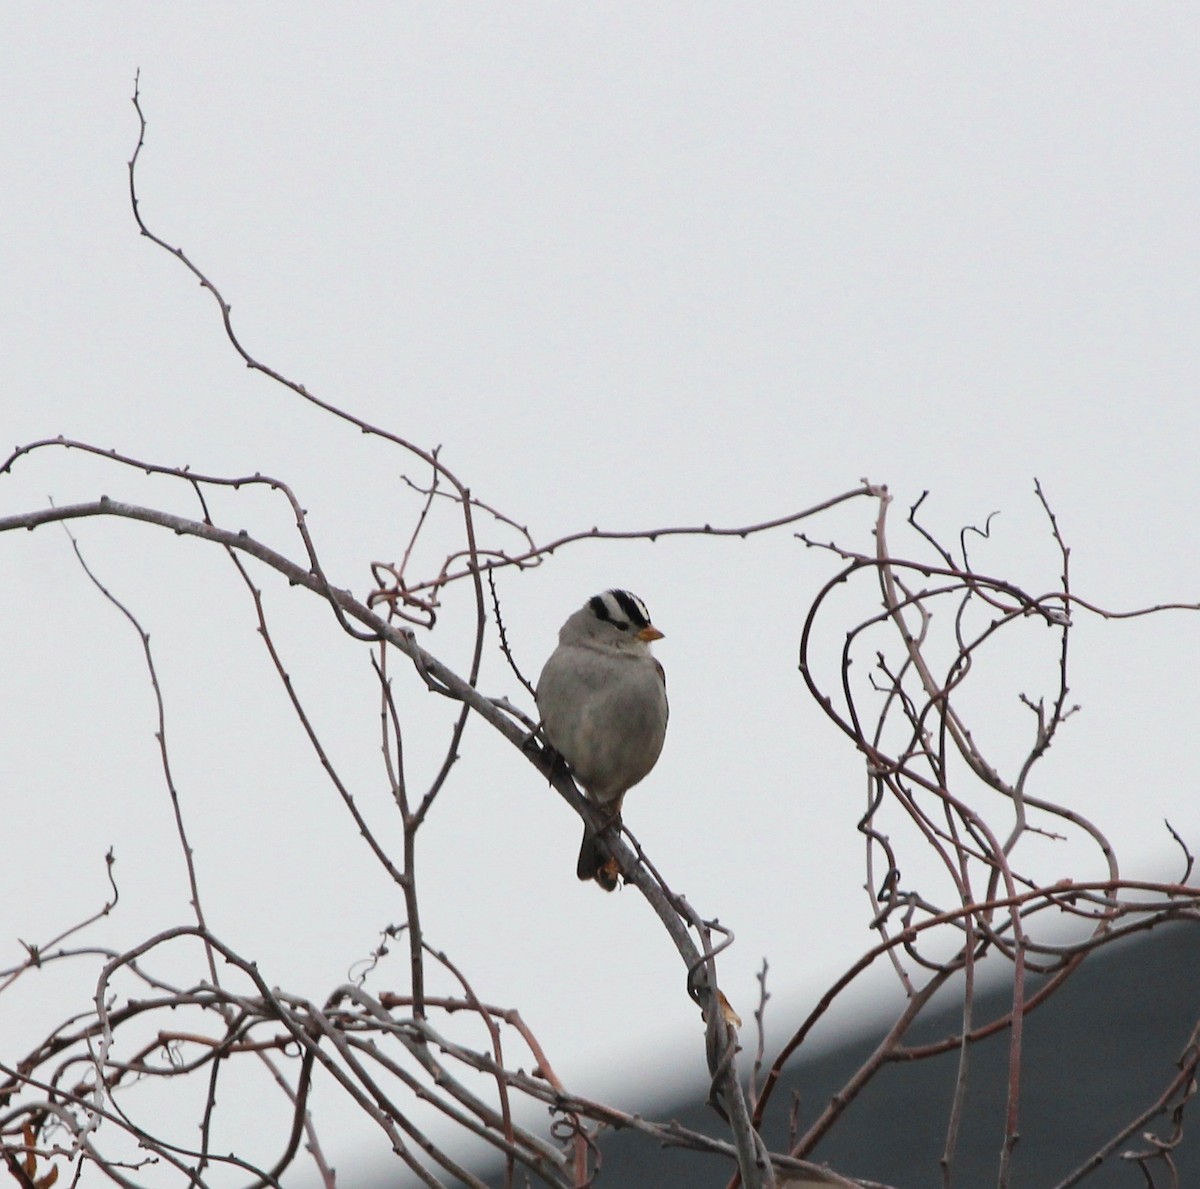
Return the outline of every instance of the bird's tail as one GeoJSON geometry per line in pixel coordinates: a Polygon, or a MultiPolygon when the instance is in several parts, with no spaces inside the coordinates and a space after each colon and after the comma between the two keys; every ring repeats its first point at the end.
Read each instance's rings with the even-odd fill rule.
{"type": "MultiPolygon", "coordinates": [[[[619,870],[616,863],[601,846],[598,834],[586,825],[577,863],[577,876],[581,881],[595,880],[606,892],[616,889],[619,870]]],[[[618,813],[608,824],[620,826],[620,818],[618,813]]]]}

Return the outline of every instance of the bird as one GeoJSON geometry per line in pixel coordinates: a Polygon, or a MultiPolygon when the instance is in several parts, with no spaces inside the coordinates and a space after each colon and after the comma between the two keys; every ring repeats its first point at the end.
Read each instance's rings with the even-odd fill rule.
{"type": "MultiPolygon", "coordinates": [[[[557,646],[544,665],[535,692],[544,738],[563,759],[590,800],[609,812],[605,827],[619,823],[624,795],[654,768],[664,743],[669,713],[664,669],[651,653],[651,644],[665,635],[653,625],[643,600],[626,590],[610,589],[592,597],[562,624],[557,646]]],[[[580,881],[594,880],[608,892],[617,886],[616,864],[604,857],[592,827],[586,825],[576,869],[580,881]]]]}

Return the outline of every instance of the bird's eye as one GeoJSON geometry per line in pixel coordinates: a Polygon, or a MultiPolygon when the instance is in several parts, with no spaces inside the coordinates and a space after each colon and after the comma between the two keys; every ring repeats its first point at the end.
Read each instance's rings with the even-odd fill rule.
{"type": "Polygon", "coordinates": [[[630,625],[626,622],[618,621],[613,621],[615,627],[616,627],[623,632],[627,631],[630,625]]]}

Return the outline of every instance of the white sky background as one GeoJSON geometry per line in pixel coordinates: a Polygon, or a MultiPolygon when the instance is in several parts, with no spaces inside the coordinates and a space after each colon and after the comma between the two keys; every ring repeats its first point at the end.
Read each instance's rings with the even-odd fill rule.
{"type": "MultiPolygon", "coordinates": [[[[340,406],[431,448],[482,497],[548,539],[579,528],[751,523],[804,508],[869,478],[894,490],[895,543],[905,508],[928,487],[927,522],[948,537],[1000,510],[977,563],[1040,592],[1057,586],[1058,560],[1031,489],[1040,477],[1072,547],[1075,590],[1119,609],[1200,595],[1195,529],[1200,365],[1200,11],[1193,5],[819,6],[126,5],[0,8],[2,444],[61,434],[215,474],[273,473],[296,487],[332,581],[366,594],[371,560],[399,557],[419,505],[397,477],[418,467],[243,368],[224,339],[215,305],[177,263],[135,233],[125,169],[138,132],[130,98],[136,67],[150,124],[140,180],[144,216],[220,284],[250,352],[340,406]]],[[[858,834],[862,769],[803,689],[794,661],[803,608],[833,566],[783,532],[750,543],[581,544],[500,586],[514,646],[534,677],[564,617],[594,591],[618,584],[641,593],[663,631],[673,719],[661,764],[627,802],[627,821],[676,889],[738,933],[720,968],[730,998],[749,1020],[765,954],[782,1030],[871,942],[858,834]]],[[[167,704],[169,737],[211,927],[279,984],[321,1001],[402,910],[399,894],[369,860],[283,702],[240,583],[219,551],[139,525],[91,520],[73,526],[91,564],[151,632],[167,704]]],[[[89,938],[117,948],[190,917],[137,638],[82,577],[60,528],[0,539],[0,714],[7,857],[0,869],[0,967],[102,903],[105,848],[116,845],[122,904],[89,938]]],[[[489,1000],[519,1006],[569,1086],[634,1107],[657,1069],[702,1076],[702,1037],[676,955],[635,892],[605,896],[573,879],[578,822],[513,751],[474,723],[423,850],[424,926],[489,1000]]],[[[1121,846],[1128,875],[1177,874],[1163,818],[1200,846],[1192,762],[1200,620],[1181,613],[1117,625],[1082,619],[1074,641],[1073,719],[1043,765],[1036,792],[1086,811],[1121,846]]],[[[379,763],[376,694],[366,650],[339,635],[320,602],[262,572],[273,630],[334,759],[386,837],[398,840],[379,763]]],[[[187,491],[73,454],[42,453],[0,480],[0,515],[107,494],[194,514],[187,491]]],[[[1031,728],[1014,695],[1052,689],[1053,634],[1030,626],[982,681],[995,694],[979,732],[1010,765],[1031,728]]],[[[5,998],[2,1052],[89,1001],[93,975],[58,971],[5,998]]],[[[214,497],[216,517],[300,556],[282,501],[252,492],[214,497]]],[[[444,712],[397,667],[414,784],[441,753],[444,712]]],[[[465,670],[470,609],[465,588],[451,596],[429,647],[465,670]]],[[[871,508],[864,502],[808,525],[814,536],[869,550],[871,508]]],[[[349,1171],[369,1153],[354,1122],[338,1116],[327,1136],[332,1161],[349,1171]]],[[[517,686],[490,645],[482,686],[515,697],[517,686]]],[[[1047,848],[1045,874],[1097,875],[1047,848]]],[[[428,538],[424,569],[439,565],[446,533],[428,538]]],[[[405,983],[401,958],[375,989],[405,983]]],[[[863,599],[829,628],[837,642],[863,599]]]]}

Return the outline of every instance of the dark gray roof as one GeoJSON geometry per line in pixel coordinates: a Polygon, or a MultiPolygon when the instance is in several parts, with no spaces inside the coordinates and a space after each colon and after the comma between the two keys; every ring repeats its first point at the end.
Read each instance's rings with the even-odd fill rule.
{"type": "MultiPolygon", "coordinates": [[[[1114,1132],[1150,1106],[1177,1071],[1175,1065],[1200,1015],[1200,932],[1190,925],[1174,925],[1115,945],[1092,956],[1064,987],[1026,1018],[1021,1086],[1020,1129],[1012,1182],[1014,1189],[1050,1189],[1099,1148],[1114,1132]]],[[[942,1184],[939,1165],[957,1058],[950,1054],[923,1061],[886,1067],[863,1092],[811,1158],[828,1162],[839,1171],[909,1189],[934,1189],[942,1184]]],[[[969,1088],[952,1184],[967,1189],[995,1185],[1002,1136],[1008,1060],[1008,1033],[1004,1032],[972,1048],[969,1088]]],[[[642,1135],[612,1132],[601,1139],[604,1162],[597,1186],[657,1189],[718,1189],[727,1183],[731,1167],[721,1159],[660,1147],[642,1135]]],[[[810,1121],[880,1038],[876,1030],[812,1059],[798,1058],[788,1073],[766,1136],[772,1147],[783,1146],[786,1108],[794,1088],[801,1093],[803,1117],[810,1121]]],[[[678,1119],[687,1125],[720,1134],[720,1121],[703,1103],[705,1086],[686,1101],[646,1103],[644,1117],[678,1119]]],[[[1136,1165],[1113,1158],[1081,1182],[1088,1189],[1144,1189],[1146,1183],[1136,1165]]],[[[1200,1186],[1200,1118],[1184,1118],[1193,1135],[1175,1153],[1181,1186],[1200,1186]]],[[[916,1035],[923,1038],[957,1032],[959,1016],[954,1004],[935,1010],[916,1035]]],[[[977,1022],[1002,1014],[1011,991],[1001,987],[978,995],[977,1022]]],[[[1156,1120],[1158,1135],[1170,1134],[1169,1122],[1156,1120]]]]}

